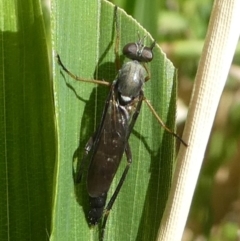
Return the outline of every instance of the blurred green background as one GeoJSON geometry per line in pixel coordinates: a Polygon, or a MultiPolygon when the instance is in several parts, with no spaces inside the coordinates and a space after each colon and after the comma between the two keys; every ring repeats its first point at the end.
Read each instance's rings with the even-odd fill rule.
{"type": "MultiPolygon", "coordinates": [[[[239,229],[240,219],[240,197],[239,199],[240,160],[240,48],[239,43],[230,70],[228,78],[218,109],[202,167],[183,238],[184,241],[197,240],[239,240],[237,233],[239,229]]],[[[131,15],[149,31],[178,70],[178,96],[179,96],[177,117],[178,123],[178,132],[181,133],[183,128],[190,99],[193,85],[207,29],[213,3],[213,0],[181,0],[177,1],[171,0],[164,1],[156,0],[147,1],[143,0],[112,0],[111,2],[118,5],[131,15]]]]}

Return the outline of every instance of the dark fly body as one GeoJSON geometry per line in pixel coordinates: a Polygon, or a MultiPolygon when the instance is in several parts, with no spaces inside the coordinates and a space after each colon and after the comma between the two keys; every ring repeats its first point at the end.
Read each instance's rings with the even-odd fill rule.
{"type": "Polygon", "coordinates": [[[87,184],[88,193],[90,197],[90,203],[91,209],[89,213],[89,222],[94,225],[98,223],[102,216],[108,191],[122,158],[124,152],[126,153],[128,165],[126,167],[122,181],[120,181],[119,186],[106,208],[106,213],[110,210],[126,175],[132,160],[131,150],[128,141],[129,137],[139,113],[144,96],[142,88],[145,81],[146,71],[139,61],[151,61],[152,57],[152,48],[149,48],[150,53],[146,56],[142,56],[143,51],[146,52],[140,39],[139,42],[126,45],[123,50],[123,53],[127,58],[130,54],[132,59],[134,56],[133,49],[138,60],[134,60],[123,65],[119,72],[117,79],[112,84],[104,109],[101,123],[93,139],[90,140],[87,146],[87,150],[93,149],[93,154],[91,158],[91,163],[88,171],[87,184]]]}

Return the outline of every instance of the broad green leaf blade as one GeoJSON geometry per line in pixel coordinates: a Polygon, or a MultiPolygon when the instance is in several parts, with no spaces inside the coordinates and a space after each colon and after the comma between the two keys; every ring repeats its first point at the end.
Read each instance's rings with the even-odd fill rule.
{"type": "Polygon", "coordinates": [[[55,157],[55,134],[52,87],[51,85],[45,32],[41,6],[38,1],[7,1],[1,0],[0,5],[0,84],[0,188],[1,192],[0,201],[0,240],[17,240],[21,241],[32,240],[47,240],[48,233],[50,232],[52,199],[52,184],[54,171],[55,157]]]}
{"type": "MultiPolygon", "coordinates": [[[[86,218],[88,211],[88,196],[86,190],[86,182],[85,177],[80,185],[74,185],[72,170],[76,163],[75,156],[83,156],[84,146],[99,124],[103,108],[109,89],[106,87],[75,81],[65,74],[60,72],[61,68],[56,63],[54,76],[58,139],[59,143],[57,172],[56,177],[56,185],[51,240],[99,240],[99,231],[98,227],[90,229],[86,218]]],[[[142,109],[136,125],[130,139],[130,144],[132,149],[133,163],[122,189],[110,213],[106,229],[105,240],[155,240],[169,190],[174,154],[174,138],[163,130],[144,102],[142,109]]],[[[71,3],[55,0],[53,4],[53,24],[54,50],[60,55],[63,62],[74,74],[86,78],[96,78],[112,82],[117,74],[114,61],[115,33],[114,6],[108,2],[91,0],[85,1],[71,1],[71,3]]],[[[170,128],[174,130],[175,118],[176,88],[174,83],[175,71],[172,65],[157,46],[154,50],[154,59],[148,66],[151,73],[151,80],[145,84],[145,94],[164,121],[170,128]]],[[[119,9],[118,15],[120,30],[120,41],[119,52],[126,43],[137,41],[139,31],[141,36],[147,34],[146,45],[151,45],[153,41],[149,35],[134,20],[119,9]]],[[[126,158],[124,157],[110,190],[108,196],[110,198],[126,165],[126,158]]]]}

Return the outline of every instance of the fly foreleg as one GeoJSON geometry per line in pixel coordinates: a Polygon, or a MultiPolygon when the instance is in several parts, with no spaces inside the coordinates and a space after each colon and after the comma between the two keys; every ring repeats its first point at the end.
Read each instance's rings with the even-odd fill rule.
{"type": "Polygon", "coordinates": [[[62,68],[71,78],[77,80],[75,81],[80,81],[85,82],[98,84],[107,86],[111,86],[111,83],[108,82],[103,80],[88,79],[80,77],[74,74],[68,70],[62,62],[59,54],[56,54],[56,58],[58,63],[62,68]]]}

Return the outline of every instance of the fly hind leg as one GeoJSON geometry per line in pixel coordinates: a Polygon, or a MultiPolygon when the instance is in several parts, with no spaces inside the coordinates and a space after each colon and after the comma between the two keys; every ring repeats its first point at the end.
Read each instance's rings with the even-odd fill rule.
{"type": "Polygon", "coordinates": [[[125,153],[127,158],[127,166],[126,166],[119,182],[112,196],[105,209],[104,217],[101,229],[100,238],[101,241],[104,239],[104,233],[108,217],[110,210],[111,210],[114,203],[124,182],[128,172],[131,164],[132,162],[132,155],[129,143],[127,142],[125,149],[125,153]]]}

